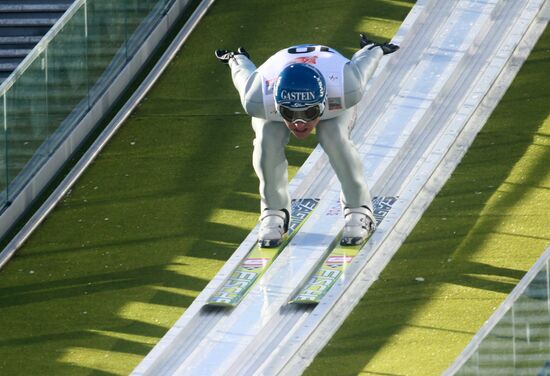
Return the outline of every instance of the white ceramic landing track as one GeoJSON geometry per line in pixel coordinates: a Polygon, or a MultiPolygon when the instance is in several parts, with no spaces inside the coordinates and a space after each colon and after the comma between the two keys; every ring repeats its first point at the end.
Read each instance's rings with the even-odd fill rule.
{"type": "Polygon", "coordinates": [[[293,198],[321,198],[319,206],[259,282],[234,310],[203,308],[207,298],[227,277],[256,241],[257,227],[253,230],[222,269],[177,322],[134,371],[132,375],[251,375],[300,374],[344,320],[390,260],[462,157],[515,75],[548,22],[548,0],[418,0],[393,41],[402,47],[397,53],[386,56],[369,86],[369,93],[358,107],[358,120],[353,136],[363,159],[373,196],[398,198],[377,231],[348,269],[348,277],[333,288],[318,306],[306,308],[291,306],[286,303],[299,284],[305,280],[343,225],[339,207],[339,185],[321,149],[315,150],[290,184],[293,198]]]}

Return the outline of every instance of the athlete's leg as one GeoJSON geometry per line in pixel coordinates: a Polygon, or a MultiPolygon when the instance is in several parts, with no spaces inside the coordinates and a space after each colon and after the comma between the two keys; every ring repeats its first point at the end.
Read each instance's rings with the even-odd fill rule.
{"type": "Polygon", "coordinates": [[[319,140],[323,148],[329,157],[330,162],[341,183],[342,189],[342,199],[345,223],[341,240],[341,245],[351,245],[362,244],[374,231],[376,223],[373,213],[373,207],[365,176],[364,167],[356,150],[349,136],[355,121],[355,110],[348,110],[341,116],[321,122],[317,127],[319,140]]]}
{"type": "Polygon", "coordinates": [[[353,208],[365,206],[372,211],[372,202],[370,193],[366,181],[364,167],[357,151],[350,138],[350,132],[355,122],[356,114],[354,109],[350,109],[339,116],[335,118],[321,121],[317,126],[317,135],[320,143],[329,158],[329,160],[342,186],[342,197],[343,205],[347,207],[353,208]]]}
{"type": "Polygon", "coordinates": [[[290,198],[288,190],[288,163],[285,154],[285,147],[289,140],[290,132],[282,122],[275,122],[253,117],[252,124],[255,134],[253,157],[253,165],[256,173],[259,179],[259,189],[261,200],[261,208],[262,212],[266,209],[278,210],[285,209],[290,213],[290,198]]]}

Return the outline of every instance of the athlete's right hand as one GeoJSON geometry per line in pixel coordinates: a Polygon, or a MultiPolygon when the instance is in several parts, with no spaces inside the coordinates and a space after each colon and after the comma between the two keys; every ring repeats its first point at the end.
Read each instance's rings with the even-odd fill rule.
{"type": "Polygon", "coordinates": [[[243,55],[247,57],[248,58],[250,58],[250,56],[246,50],[242,47],[241,48],[240,46],[236,52],[228,50],[225,50],[219,49],[215,51],[215,55],[217,59],[221,62],[225,64],[228,64],[230,59],[237,55],[243,55]]]}

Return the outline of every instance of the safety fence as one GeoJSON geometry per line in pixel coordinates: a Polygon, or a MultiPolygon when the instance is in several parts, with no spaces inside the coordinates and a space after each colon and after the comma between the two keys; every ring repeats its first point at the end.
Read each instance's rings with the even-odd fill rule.
{"type": "Polygon", "coordinates": [[[477,334],[452,366],[446,371],[445,375],[477,375],[550,375],[550,247],[549,247],[477,334]]]}
{"type": "Polygon", "coordinates": [[[58,22],[29,54],[17,69],[0,87],[0,180],[0,214],[4,211],[32,179],[95,104],[102,99],[103,94],[136,53],[153,29],[160,21],[175,0],[76,0],[58,22]]]}

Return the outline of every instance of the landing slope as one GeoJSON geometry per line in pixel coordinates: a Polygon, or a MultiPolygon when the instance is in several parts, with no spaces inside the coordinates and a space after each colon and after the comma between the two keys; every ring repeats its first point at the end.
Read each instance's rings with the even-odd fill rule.
{"type": "MultiPolygon", "coordinates": [[[[413,1],[311,1],[297,3],[293,1],[217,1],[154,89],[55,211],[0,273],[0,298],[2,310],[0,350],[0,374],[33,374],[36,369],[50,375],[128,374],[182,314],[255,224],[258,210],[257,182],[250,163],[253,133],[232,86],[227,69],[212,58],[214,48],[246,46],[257,63],[265,60],[272,52],[292,44],[306,42],[329,44],[349,56],[357,49],[357,33],[364,30],[375,38],[391,38],[412,5],[413,1]]],[[[287,151],[292,176],[316,144],[313,138],[305,142],[292,142],[287,151]]]]}

